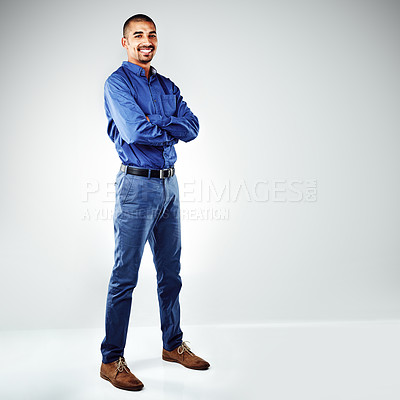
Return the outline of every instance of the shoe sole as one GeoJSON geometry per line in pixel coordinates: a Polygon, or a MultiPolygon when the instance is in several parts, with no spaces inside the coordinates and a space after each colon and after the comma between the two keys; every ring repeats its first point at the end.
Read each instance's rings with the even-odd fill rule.
{"type": "Polygon", "coordinates": [[[115,384],[105,375],[101,373],[100,372],[100,377],[108,381],[115,387],[123,390],[132,391],[138,391],[142,389],[143,389],[144,385],[136,387],[126,387],[120,386],[116,384],[115,384]]]}
{"type": "Polygon", "coordinates": [[[195,367],[187,366],[180,362],[174,359],[166,357],[167,356],[162,356],[162,358],[164,361],[173,362],[180,364],[187,368],[197,370],[206,370],[210,367],[195,367]]]}

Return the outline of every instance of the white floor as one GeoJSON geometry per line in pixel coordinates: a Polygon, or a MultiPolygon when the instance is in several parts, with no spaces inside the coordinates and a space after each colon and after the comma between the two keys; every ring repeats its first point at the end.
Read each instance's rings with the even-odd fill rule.
{"type": "Polygon", "coordinates": [[[71,330],[0,332],[0,399],[77,400],[128,399],[179,400],[183,399],[204,400],[266,399],[279,400],[400,400],[400,321],[381,322],[352,322],[254,325],[250,326],[183,326],[184,336],[195,353],[209,361],[212,367],[206,371],[189,370],[178,364],[165,362],[161,358],[161,333],[157,327],[130,327],[125,355],[129,368],[144,382],[145,388],[139,392],[129,392],[117,389],[99,377],[100,357],[99,346],[103,336],[103,330],[71,330]]]}

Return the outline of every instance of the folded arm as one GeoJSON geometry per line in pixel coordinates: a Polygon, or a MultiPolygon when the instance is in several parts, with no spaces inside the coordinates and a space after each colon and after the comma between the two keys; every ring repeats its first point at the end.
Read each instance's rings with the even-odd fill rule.
{"type": "Polygon", "coordinates": [[[154,114],[149,115],[149,121],[161,128],[166,130],[172,136],[185,142],[188,142],[194,139],[198,136],[199,126],[198,118],[193,114],[185,101],[184,101],[179,89],[174,83],[173,85],[173,93],[176,97],[177,101],[177,109],[176,116],[165,116],[154,114]]]}
{"type": "Polygon", "coordinates": [[[107,79],[104,89],[104,94],[110,113],[123,140],[129,144],[133,143],[157,146],[163,146],[177,143],[176,138],[172,137],[166,130],[150,122],[142,110],[136,102],[125,82],[117,76],[113,76],[107,79]]]}

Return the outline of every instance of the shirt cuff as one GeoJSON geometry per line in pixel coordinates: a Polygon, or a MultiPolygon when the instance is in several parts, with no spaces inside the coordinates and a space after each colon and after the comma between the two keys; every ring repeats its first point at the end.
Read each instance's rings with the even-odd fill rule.
{"type": "Polygon", "coordinates": [[[150,114],[148,116],[151,123],[158,126],[162,128],[169,125],[172,121],[171,117],[162,116],[158,114],[150,114]]]}

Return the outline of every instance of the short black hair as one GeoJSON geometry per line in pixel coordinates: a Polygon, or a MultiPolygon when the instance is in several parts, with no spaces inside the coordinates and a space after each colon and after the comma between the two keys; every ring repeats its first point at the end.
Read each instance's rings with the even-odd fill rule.
{"type": "Polygon", "coordinates": [[[145,21],[153,23],[156,29],[156,26],[153,20],[148,16],[144,14],[135,14],[126,20],[123,26],[123,37],[125,37],[126,38],[128,33],[128,29],[130,22],[135,21],[145,21]]]}

